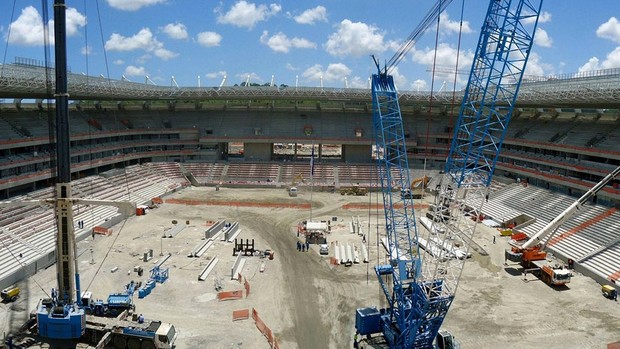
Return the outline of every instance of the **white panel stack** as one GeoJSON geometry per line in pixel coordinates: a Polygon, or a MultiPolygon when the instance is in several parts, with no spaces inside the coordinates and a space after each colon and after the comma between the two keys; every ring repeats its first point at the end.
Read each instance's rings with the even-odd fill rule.
{"type": "Polygon", "coordinates": [[[336,262],[337,265],[339,265],[341,261],[340,254],[340,250],[338,245],[335,245],[334,248],[334,255],[336,262]]]}
{"type": "Polygon", "coordinates": [[[347,244],[346,245],[346,262],[345,266],[351,266],[353,262],[353,257],[351,245],[347,244]]]}
{"type": "Polygon", "coordinates": [[[364,263],[368,263],[368,252],[367,248],[365,244],[361,244],[362,254],[362,259],[364,263]]]}

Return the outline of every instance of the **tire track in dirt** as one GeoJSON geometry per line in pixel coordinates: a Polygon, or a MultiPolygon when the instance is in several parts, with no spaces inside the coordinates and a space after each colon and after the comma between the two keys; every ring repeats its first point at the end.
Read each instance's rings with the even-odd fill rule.
{"type": "MultiPolygon", "coordinates": [[[[291,228],[298,222],[307,218],[307,212],[276,209],[271,217],[252,212],[240,212],[238,220],[244,225],[251,226],[253,230],[269,243],[283,267],[284,288],[287,299],[282,301],[291,314],[292,324],[277,335],[281,341],[295,342],[300,349],[330,348],[341,348],[350,346],[350,337],[341,335],[350,331],[349,327],[353,325],[355,307],[351,304],[351,299],[355,299],[355,288],[351,283],[358,283],[347,277],[340,279],[338,270],[331,270],[324,260],[315,253],[302,253],[297,251],[295,247],[297,240],[291,228]]],[[[317,217],[335,213],[342,208],[340,203],[314,202],[313,215],[317,217]]]]}

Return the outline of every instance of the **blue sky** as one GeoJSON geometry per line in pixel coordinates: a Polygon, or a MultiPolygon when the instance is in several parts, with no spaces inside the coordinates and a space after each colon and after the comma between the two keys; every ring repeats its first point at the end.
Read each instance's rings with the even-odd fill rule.
{"type": "MultiPolygon", "coordinates": [[[[226,75],[226,85],[231,86],[246,81],[262,84],[273,81],[279,85],[319,87],[368,87],[368,78],[376,69],[370,55],[374,54],[383,62],[389,60],[435,2],[435,0],[383,1],[372,0],[272,1],[126,0],[66,0],[67,6],[69,66],[72,72],[120,79],[123,75],[131,81],[144,82],[147,75],[156,85],[171,86],[172,75],[179,86],[218,86],[226,75]]],[[[546,0],[526,75],[545,76],[620,67],[620,1],[546,0]]],[[[0,50],[3,64],[13,63],[16,56],[44,60],[41,0],[1,0],[0,5],[0,33],[4,43],[0,50]]],[[[398,88],[405,90],[430,90],[432,77],[429,69],[433,61],[436,31],[434,25],[418,42],[393,73],[398,88]]],[[[442,17],[438,38],[437,63],[443,71],[454,71],[457,54],[458,30],[463,0],[454,0],[442,17]]],[[[459,70],[468,70],[488,4],[488,0],[465,0],[459,70]]],[[[453,89],[453,74],[436,74],[433,89],[453,89]]],[[[462,88],[468,75],[458,75],[457,89],[462,88]]],[[[53,13],[52,0],[48,0],[50,17],[53,13]]]]}

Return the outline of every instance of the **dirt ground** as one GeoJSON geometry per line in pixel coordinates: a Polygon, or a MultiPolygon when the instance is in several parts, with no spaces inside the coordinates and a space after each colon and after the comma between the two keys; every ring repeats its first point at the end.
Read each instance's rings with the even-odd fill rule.
{"type": "MultiPolygon", "coordinates": [[[[297,198],[288,197],[285,189],[242,189],[186,188],[165,198],[192,200],[200,205],[189,205],[165,203],[141,216],[131,218],[113,228],[113,235],[84,240],[77,245],[80,255],[79,266],[83,288],[102,298],[113,292],[120,292],[129,280],[146,281],[148,273],[140,277],[132,270],[136,265],[148,270],[165,255],[172,254],[162,266],[169,268],[170,278],[145,298],[134,297],[137,312],[148,318],[173,323],[178,331],[177,348],[270,348],[269,344],[252,319],[232,321],[233,310],[255,309],[264,323],[272,330],[281,348],[351,348],[354,331],[355,308],[385,305],[372,267],[385,255],[377,245],[377,224],[382,225],[383,212],[356,204],[379,203],[376,195],[358,197],[302,190],[297,198]],[[319,256],[316,245],[308,252],[296,251],[296,224],[302,220],[328,220],[336,216],[328,242],[361,244],[363,238],[348,231],[352,216],[359,217],[369,243],[370,263],[355,264],[350,267],[330,265],[330,256],[319,256]],[[240,223],[241,231],[238,238],[254,239],[256,249],[274,251],[274,260],[262,259],[257,256],[246,257],[241,273],[250,285],[250,294],[238,300],[218,301],[215,286],[217,280],[225,291],[243,290],[243,284],[231,278],[233,244],[217,240],[201,258],[191,258],[187,255],[203,241],[209,221],[222,220],[240,223]],[[198,275],[214,256],[220,260],[206,281],[198,281],[198,275]],[[186,228],[172,238],[161,237],[173,227],[172,220],[186,228]],[[140,258],[149,249],[153,250],[153,259],[144,263],[140,258]]],[[[600,286],[588,278],[577,274],[567,288],[556,291],[529,275],[525,281],[516,266],[504,266],[503,252],[508,242],[497,235],[496,244],[491,243],[497,230],[480,226],[475,240],[487,250],[488,256],[474,255],[465,265],[458,292],[444,325],[461,342],[461,348],[605,348],[607,343],[620,340],[620,304],[601,297],[600,286]]],[[[0,305],[0,327],[3,333],[13,332],[20,326],[37,303],[56,284],[54,267],[36,274],[20,285],[24,291],[16,303],[0,305]]],[[[34,344],[30,347],[49,347],[45,344],[34,344]]]]}

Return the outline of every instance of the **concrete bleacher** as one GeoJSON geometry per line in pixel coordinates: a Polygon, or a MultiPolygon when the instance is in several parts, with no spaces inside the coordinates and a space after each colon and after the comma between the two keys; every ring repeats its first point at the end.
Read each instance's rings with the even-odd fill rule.
{"type": "Polygon", "coordinates": [[[316,163],[311,167],[309,162],[301,162],[297,163],[282,163],[281,168],[280,177],[279,181],[286,186],[296,181],[298,186],[302,184],[310,185],[312,181],[313,185],[329,186],[334,185],[335,181],[334,168],[334,164],[324,163],[316,163]]]}
{"type": "MultiPolygon", "coordinates": [[[[572,259],[576,261],[589,273],[603,279],[608,279],[616,274],[615,278],[620,278],[618,274],[620,270],[620,249],[620,213],[613,208],[587,203],[570,219],[563,224],[552,237],[543,238],[548,250],[564,259],[572,259]]],[[[482,213],[501,222],[503,217],[524,213],[536,219],[532,224],[516,227],[521,231],[530,236],[538,232],[576,201],[576,198],[532,186],[524,186],[519,183],[507,186],[490,196],[490,200],[483,207],[482,213]]]]}
{"type": "Polygon", "coordinates": [[[338,165],[338,182],[340,186],[345,186],[359,184],[364,186],[375,187],[379,186],[379,175],[376,166],[371,164],[354,164],[350,165],[338,165]]]}
{"type": "Polygon", "coordinates": [[[29,112],[27,113],[20,113],[19,117],[15,117],[11,119],[13,125],[18,128],[22,128],[28,131],[31,137],[48,137],[49,133],[48,122],[46,113],[34,112],[29,112]]]}
{"type": "Polygon", "coordinates": [[[224,173],[228,165],[221,163],[186,163],[182,165],[186,171],[188,171],[196,180],[198,184],[203,185],[216,184],[224,180],[224,173]]]}
{"type": "Polygon", "coordinates": [[[274,163],[229,163],[226,175],[226,179],[228,182],[244,184],[248,183],[262,185],[269,185],[273,186],[277,181],[279,173],[279,165],[274,163]]]}
{"type": "MultiPolygon", "coordinates": [[[[52,208],[47,206],[9,207],[0,209],[0,225],[6,233],[0,235],[1,246],[0,257],[0,288],[4,288],[41,269],[47,267],[55,262],[56,226],[52,208]]],[[[149,203],[152,198],[161,196],[182,187],[181,181],[170,179],[165,172],[158,172],[147,166],[135,165],[121,171],[115,170],[105,176],[100,175],[81,178],[72,182],[72,196],[90,199],[113,200],[128,200],[138,204],[149,203]]],[[[111,224],[122,218],[116,207],[77,204],[73,206],[75,235],[78,241],[91,235],[92,228],[104,224],[111,224]],[[83,227],[79,228],[79,222],[83,223],[83,227]]],[[[29,193],[27,196],[13,198],[15,200],[28,200],[54,198],[54,188],[46,188],[29,193]]]]}
{"type": "Polygon", "coordinates": [[[157,162],[155,163],[147,163],[145,166],[153,172],[161,173],[172,183],[167,183],[174,186],[177,183],[182,186],[190,184],[183,174],[180,167],[180,163],[173,163],[157,162]]]}
{"type": "Polygon", "coordinates": [[[0,117],[0,136],[4,139],[20,139],[24,137],[24,136],[17,132],[10,123],[6,121],[0,117]]]}

